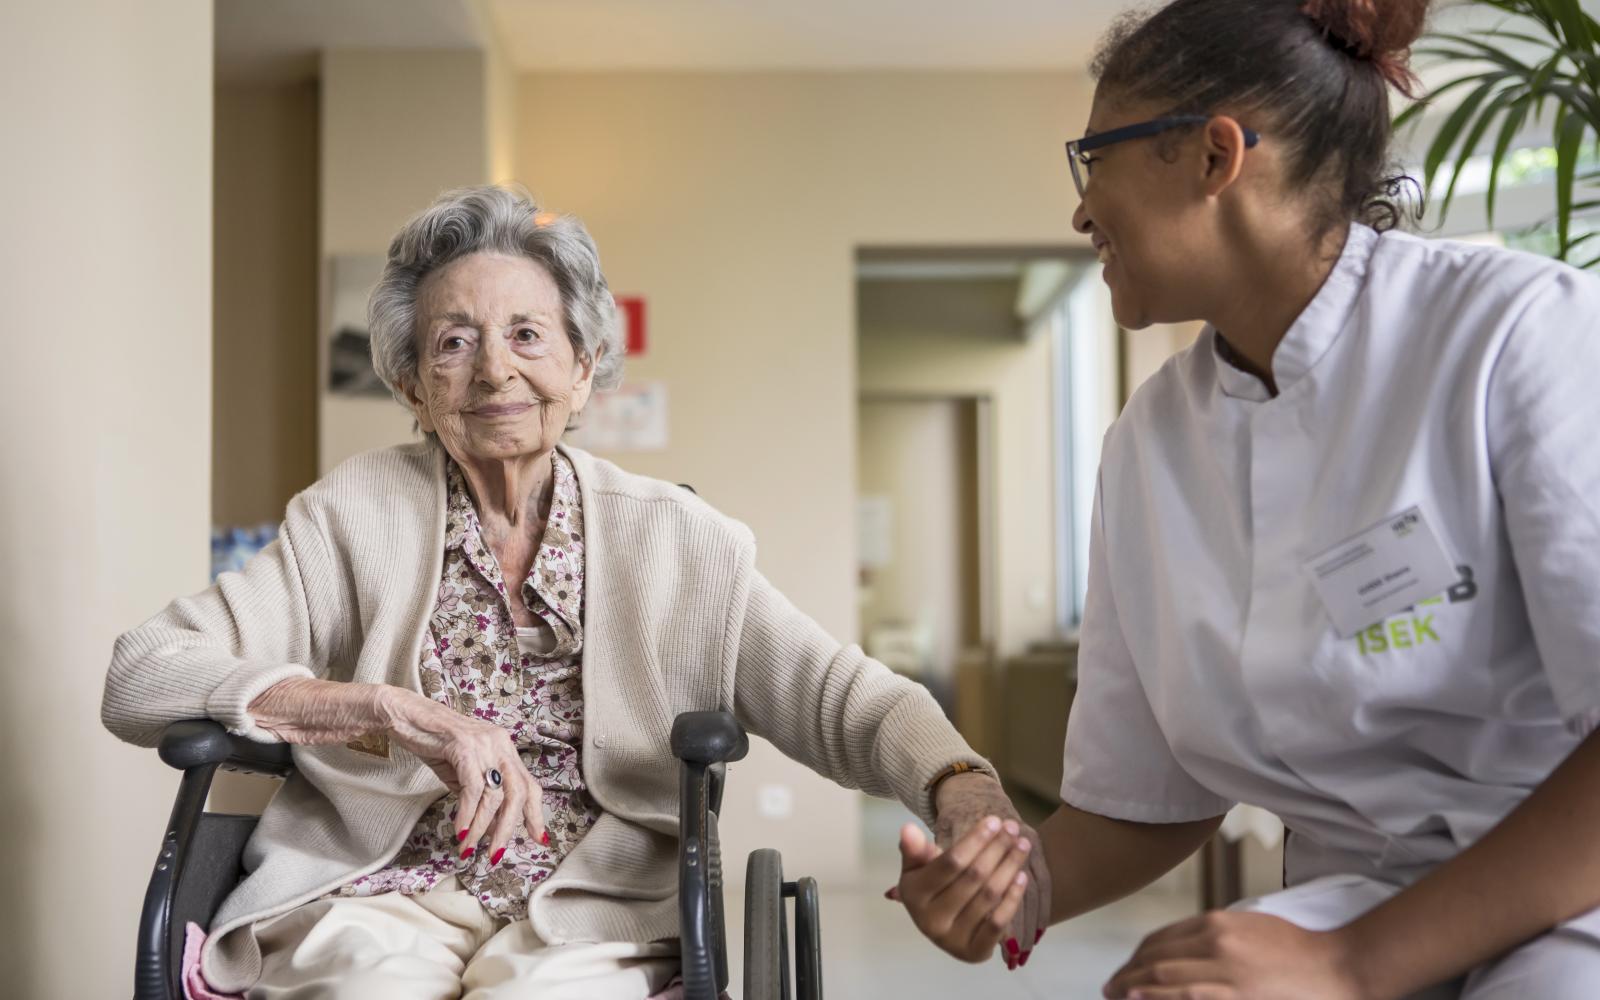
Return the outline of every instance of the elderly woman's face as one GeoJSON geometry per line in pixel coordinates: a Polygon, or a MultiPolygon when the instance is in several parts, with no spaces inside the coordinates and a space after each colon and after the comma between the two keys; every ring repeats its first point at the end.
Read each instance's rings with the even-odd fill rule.
{"type": "Polygon", "coordinates": [[[418,293],[419,384],[407,388],[421,428],[434,433],[456,461],[507,459],[547,451],[559,441],[571,414],[581,410],[590,396],[593,362],[578,358],[566,330],[560,292],[547,269],[531,260],[489,253],[466,255],[425,277],[418,293]]]}

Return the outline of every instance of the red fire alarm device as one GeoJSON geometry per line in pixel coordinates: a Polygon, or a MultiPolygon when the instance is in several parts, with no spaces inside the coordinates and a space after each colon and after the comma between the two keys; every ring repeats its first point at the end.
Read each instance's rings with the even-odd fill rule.
{"type": "Polygon", "coordinates": [[[645,299],[641,296],[616,296],[615,300],[618,308],[619,318],[622,324],[625,353],[629,356],[641,355],[645,352],[647,343],[645,299]]]}

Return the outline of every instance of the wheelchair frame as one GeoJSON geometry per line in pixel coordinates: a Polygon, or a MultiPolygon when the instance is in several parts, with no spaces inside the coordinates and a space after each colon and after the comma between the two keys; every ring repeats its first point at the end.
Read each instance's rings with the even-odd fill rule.
{"type": "MultiPolygon", "coordinates": [[[[160,759],[183,774],[143,903],[136,950],[134,1000],[182,1000],[181,970],[187,922],[209,927],[220,904],[242,878],[241,855],[258,817],[208,813],[203,809],[217,769],[287,778],[295,771],[291,748],[284,744],[261,744],[231,735],[212,720],[185,720],[168,725],[158,745],[160,759]]],[[[717,1000],[729,982],[722,872],[717,827],[727,763],[741,759],[749,752],[747,735],[729,712],[686,712],[675,719],[671,739],[673,753],[681,760],[679,872],[680,947],[685,1000],[717,1000]]],[[[781,896],[796,899],[796,978],[800,1000],[822,1000],[819,910],[815,881],[783,882],[777,853],[757,850],[750,858],[747,902],[757,886],[770,895],[775,876],[780,906],[746,916],[745,1000],[791,1000],[786,913],[781,896]]]]}

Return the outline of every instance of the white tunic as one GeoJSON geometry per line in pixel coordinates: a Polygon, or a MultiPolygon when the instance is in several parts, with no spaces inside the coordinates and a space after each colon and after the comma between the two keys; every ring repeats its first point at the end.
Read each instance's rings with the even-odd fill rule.
{"type": "Polygon", "coordinates": [[[1063,800],[1079,808],[1129,821],[1172,822],[1216,816],[1241,801],[1276,811],[1292,833],[1287,862],[1291,884],[1332,872],[1365,872],[1406,883],[1477,839],[1530,793],[1600,720],[1600,278],[1534,256],[1354,227],[1335,269],[1274,353],[1275,399],[1259,381],[1220,359],[1213,329],[1141,387],[1106,437],[1079,658],[1079,685],[1066,737],[1063,800]],[[1420,508],[1460,572],[1454,587],[1351,638],[1339,637],[1304,565],[1310,558],[1413,504],[1420,508]]]}

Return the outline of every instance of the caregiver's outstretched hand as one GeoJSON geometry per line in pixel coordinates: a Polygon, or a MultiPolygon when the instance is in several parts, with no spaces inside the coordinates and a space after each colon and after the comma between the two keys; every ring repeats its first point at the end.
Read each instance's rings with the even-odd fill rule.
{"type": "MultiPolygon", "coordinates": [[[[1026,870],[1033,845],[1018,822],[990,815],[977,823],[946,851],[929,840],[920,827],[908,823],[900,832],[902,869],[896,892],[920,931],[941,948],[966,962],[980,962],[992,955],[1022,904],[1030,879],[1026,870]]],[[[1013,943],[1007,956],[1009,965],[1017,946],[1013,943]]]]}

